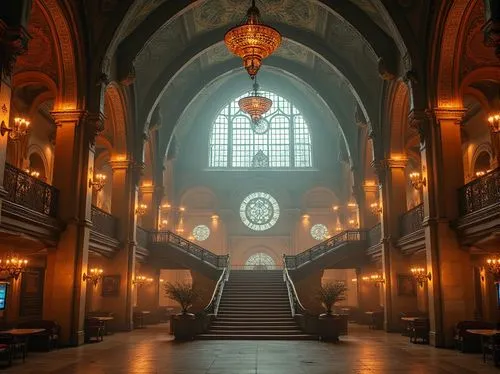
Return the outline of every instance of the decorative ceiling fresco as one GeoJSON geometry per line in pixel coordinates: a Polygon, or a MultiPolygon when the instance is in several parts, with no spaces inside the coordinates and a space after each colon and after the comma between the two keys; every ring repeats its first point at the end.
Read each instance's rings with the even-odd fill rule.
{"type": "MultiPolygon", "coordinates": [[[[179,58],[184,53],[206,34],[214,30],[226,30],[243,20],[248,6],[247,2],[239,0],[210,0],[193,7],[166,24],[153,35],[134,61],[137,78],[136,84],[138,97],[145,97],[153,85],[158,83],[161,72],[172,63],[179,64],[179,58]]],[[[343,55],[346,68],[363,65],[363,69],[356,69],[361,81],[366,82],[369,87],[376,82],[378,75],[376,69],[377,57],[369,44],[351,25],[316,1],[304,0],[267,0],[259,4],[264,21],[269,24],[288,25],[312,36],[306,40],[316,39],[323,49],[328,49],[328,53],[343,55]]],[[[278,56],[311,66],[314,59],[308,49],[298,43],[288,40],[275,52],[278,56]]],[[[204,63],[219,63],[232,57],[217,40],[213,40],[212,44],[208,43],[205,48],[213,47],[204,63]]],[[[218,39],[222,40],[223,32],[218,39]]]]}

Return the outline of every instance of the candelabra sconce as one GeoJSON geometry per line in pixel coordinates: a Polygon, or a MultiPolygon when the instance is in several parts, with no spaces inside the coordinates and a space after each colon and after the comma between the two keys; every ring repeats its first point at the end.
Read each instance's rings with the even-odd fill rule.
{"type": "Polygon", "coordinates": [[[422,178],[419,172],[411,172],[409,176],[411,185],[417,190],[422,190],[425,185],[426,187],[426,182],[427,182],[425,177],[422,178]]]}
{"type": "Polygon", "coordinates": [[[486,267],[489,273],[491,273],[495,280],[495,283],[499,284],[500,282],[500,258],[488,258],[486,261],[486,267]]]}
{"type": "Polygon", "coordinates": [[[35,178],[39,178],[40,174],[40,172],[36,170],[31,169],[27,168],[29,169],[25,169],[24,171],[31,176],[35,178]]]}
{"type": "Polygon", "coordinates": [[[500,113],[496,113],[494,114],[493,114],[488,117],[488,121],[490,128],[493,133],[499,133],[500,131],[500,113]]]}
{"type": "Polygon", "coordinates": [[[358,227],[358,222],[356,220],[352,219],[351,219],[348,221],[350,228],[355,229],[359,228],[358,227]]]}
{"type": "Polygon", "coordinates": [[[142,203],[140,204],[139,204],[135,211],[138,216],[144,216],[147,212],[148,207],[147,204],[142,203]]]}
{"type": "Polygon", "coordinates": [[[4,258],[0,260],[0,272],[4,272],[8,274],[8,278],[13,278],[14,280],[18,280],[21,273],[25,272],[28,262],[29,261],[9,252],[4,258]]]}
{"type": "Polygon", "coordinates": [[[89,270],[89,274],[84,273],[83,276],[83,281],[90,282],[94,283],[93,284],[95,288],[102,277],[104,271],[100,268],[92,268],[89,270]]]}
{"type": "Polygon", "coordinates": [[[358,279],[357,281],[357,278],[352,278],[351,281],[353,283],[357,283],[358,279]]]}
{"type": "Polygon", "coordinates": [[[107,176],[104,174],[99,173],[99,174],[94,175],[94,179],[89,179],[89,188],[91,188],[93,187],[96,192],[97,192],[101,191],[104,187],[106,183],[107,176]]]}
{"type": "Polygon", "coordinates": [[[166,231],[168,228],[168,220],[162,220],[159,226],[159,229],[162,231],[166,231]]]}
{"type": "Polygon", "coordinates": [[[14,126],[9,128],[3,120],[0,126],[0,133],[3,137],[7,131],[9,135],[9,138],[13,140],[17,140],[23,136],[27,135],[29,128],[31,122],[26,119],[21,117],[16,117],[14,120],[14,126]]]}
{"type": "Polygon", "coordinates": [[[338,225],[335,227],[335,232],[338,233],[342,232],[343,229],[342,226],[338,225]]]}
{"type": "Polygon", "coordinates": [[[385,283],[385,279],[381,276],[379,274],[375,273],[368,276],[363,276],[362,279],[364,281],[373,283],[376,288],[380,287],[381,284],[385,283]]]}
{"type": "Polygon", "coordinates": [[[410,270],[413,276],[417,282],[420,286],[421,287],[423,287],[426,281],[430,281],[432,278],[431,273],[427,273],[426,269],[421,267],[412,267],[410,270]]]}
{"type": "Polygon", "coordinates": [[[375,203],[370,204],[370,209],[373,215],[380,215],[382,212],[382,205],[377,202],[373,202],[375,203]]]}
{"type": "Polygon", "coordinates": [[[152,283],[153,282],[153,278],[151,278],[141,275],[137,276],[136,276],[133,281],[133,284],[139,287],[142,287],[143,285],[147,285],[152,283]]]}
{"type": "Polygon", "coordinates": [[[334,212],[338,212],[339,208],[339,206],[338,205],[334,205],[333,207],[332,205],[332,209],[334,212]]]}

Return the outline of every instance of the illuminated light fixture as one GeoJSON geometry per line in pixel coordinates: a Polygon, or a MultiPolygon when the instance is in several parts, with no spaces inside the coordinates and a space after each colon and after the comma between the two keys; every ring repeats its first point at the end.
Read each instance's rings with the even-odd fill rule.
{"type": "Polygon", "coordinates": [[[492,274],[495,280],[495,283],[500,283],[500,258],[488,258],[486,261],[486,267],[488,271],[492,274]]]}
{"type": "Polygon", "coordinates": [[[336,212],[337,211],[339,210],[339,206],[335,205],[332,207],[332,210],[336,212]]]}
{"type": "Polygon", "coordinates": [[[342,226],[338,225],[337,225],[335,229],[336,232],[341,232],[342,230],[342,226]]]}
{"type": "Polygon", "coordinates": [[[350,219],[348,222],[352,229],[353,228],[357,228],[358,224],[358,222],[354,219],[350,219]]]}
{"type": "Polygon", "coordinates": [[[370,204],[370,209],[373,215],[378,215],[382,213],[382,209],[381,205],[377,202],[374,202],[370,204]]]}
{"type": "Polygon", "coordinates": [[[235,55],[243,59],[243,65],[252,79],[254,79],[262,64],[262,60],[269,56],[280,46],[282,38],[279,32],[275,29],[262,23],[260,19],[260,12],[255,4],[255,0],[252,0],[252,5],[248,10],[246,16],[246,20],[244,24],[236,26],[227,31],[224,37],[224,42],[229,51],[235,55]]]}
{"type": "Polygon", "coordinates": [[[251,117],[252,123],[256,124],[261,120],[263,115],[269,111],[273,104],[272,100],[266,97],[259,95],[258,91],[259,87],[256,78],[253,87],[253,92],[251,95],[241,98],[238,102],[240,109],[251,117]]]}
{"type": "Polygon", "coordinates": [[[476,177],[481,177],[485,175],[487,173],[484,171],[476,171],[475,174],[476,177]]]}
{"type": "Polygon", "coordinates": [[[165,282],[166,281],[162,278],[160,278],[159,281],[161,283],[165,282]]]}
{"type": "Polygon", "coordinates": [[[19,278],[20,274],[26,271],[27,263],[28,265],[28,260],[20,257],[10,252],[5,257],[0,260],[0,272],[4,272],[8,273],[8,277],[16,280],[19,278]]]}
{"type": "Polygon", "coordinates": [[[180,206],[179,209],[180,212],[185,212],[186,208],[182,206],[180,206]]]}
{"type": "Polygon", "coordinates": [[[490,128],[493,133],[499,133],[500,131],[500,113],[495,113],[497,114],[493,114],[488,117],[488,120],[490,128]]]}
{"type": "Polygon", "coordinates": [[[135,277],[132,283],[135,285],[140,287],[147,284],[151,284],[153,282],[153,278],[147,277],[143,275],[139,275],[135,277]]]}
{"type": "Polygon", "coordinates": [[[351,281],[353,283],[357,283],[357,278],[352,278],[351,281]]]}
{"type": "Polygon", "coordinates": [[[211,217],[212,221],[216,221],[220,218],[219,217],[217,214],[213,214],[211,217]]]}
{"type": "Polygon", "coordinates": [[[422,178],[419,172],[411,172],[409,176],[411,185],[417,190],[419,190],[423,189],[424,186],[426,186],[426,177],[422,178]]]}
{"type": "Polygon", "coordinates": [[[160,224],[160,230],[167,230],[168,226],[168,220],[164,219],[166,220],[162,220],[160,224]]]}
{"type": "Polygon", "coordinates": [[[410,270],[413,276],[420,286],[421,287],[423,287],[425,282],[432,279],[431,274],[427,272],[425,268],[419,267],[412,267],[410,270]]]}
{"type": "Polygon", "coordinates": [[[386,282],[385,281],[384,278],[377,273],[375,273],[368,276],[364,276],[363,275],[362,280],[366,282],[370,282],[374,284],[376,286],[374,287],[379,287],[381,283],[382,284],[386,282]]]}
{"type": "Polygon", "coordinates": [[[188,238],[189,241],[194,241],[195,239],[193,235],[190,235],[188,238]]]}
{"type": "Polygon", "coordinates": [[[304,220],[309,220],[310,219],[310,215],[308,214],[303,214],[302,217],[304,220]]]}
{"type": "Polygon", "coordinates": [[[185,230],[181,227],[180,227],[176,229],[176,232],[179,233],[183,233],[184,231],[185,230]]]}
{"type": "Polygon", "coordinates": [[[146,214],[147,212],[148,207],[147,204],[141,203],[141,205],[140,203],[136,209],[136,213],[138,216],[142,216],[146,214]]]}
{"type": "Polygon", "coordinates": [[[89,270],[89,274],[84,273],[83,276],[83,281],[92,282],[95,288],[102,277],[104,271],[100,268],[92,268],[89,270]]]}
{"type": "Polygon", "coordinates": [[[351,208],[356,208],[357,206],[357,204],[353,202],[350,202],[346,205],[351,208]]]}
{"type": "Polygon", "coordinates": [[[171,204],[167,203],[165,203],[160,207],[165,210],[169,210],[171,208],[171,204]]]}
{"type": "Polygon", "coordinates": [[[36,170],[32,169],[28,169],[30,168],[24,170],[24,171],[31,176],[35,178],[39,178],[40,174],[40,172],[36,170]]]}
{"type": "Polygon", "coordinates": [[[14,127],[8,127],[3,120],[0,126],[0,133],[3,137],[7,131],[9,133],[9,137],[13,140],[17,140],[21,137],[27,135],[29,129],[30,123],[27,119],[20,117],[16,117],[14,120],[14,127]]]}
{"type": "Polygon", "coordinates": [[[94,188],[96,192],[97,192],[101,191],[104,187],[106,183],[107,176],[105,174],[99,173],[95,175],[94,174],[94,179],[89,179],[89,188],[94,188]]]}

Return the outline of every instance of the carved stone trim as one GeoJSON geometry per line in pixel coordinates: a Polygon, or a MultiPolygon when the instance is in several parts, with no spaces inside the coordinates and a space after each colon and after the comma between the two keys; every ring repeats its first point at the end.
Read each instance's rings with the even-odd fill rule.
{"type": "Polygon", "coordinates": [[[52,116],[56,125],[59,126],[63,125],[66,122],[79,122],[85,118],[88,114],[88,112],[84,110],[62,110],[60,111],[56,110],[56,111],[49,112],[52,116]]]}
{"type": "Polygon", "coordinates": [[[434,114],[436,118],[438,121],[443,120],[453,120],[458,124],[456,125],[461,125],[463,119],[467,111],[466,109],[462,108],[435,108],[434,110],[434,114]]]}
{"type": "Polygon", "coordinates": [[[413,110],[409,113],[408,118],[409,122],[409,126],[417,131],[419,135],[421,144],[425,142],[430,135],[429,127],[430,121],[430,117],[428,111],[418,110],[413,110]]]}
{"type": "Polygon", "coordinates": [[[129,160],[109,160],[108,163],[112,169],[113,170],[123,170],[131,168],[133,166],[133,162],[129,160]]]}
{"type": "Polygon", "coordinates": [[[148,193],[153,194],[155,191],[155,186],[151,184],[152,185],[142,185],[139,187],[139,191],[142,193],[148,193]]]}
{"type": "Polygon", "coordinates": [[[496,56],[500,59],[500,21],[491,19],[483,26],[484,38],[484,44],[489,47],[494,47],[496,56]]]}
{"type": "Polygon", "coordinates": [[[8,27],[6,23],[0,20],[0,61],[1,73],[7,76],[11,76],[12,74],[17,57],[21,55],[27,51],[28,42],[31,38],[26,29],[22,26],[12,27],[8,27]]]}
{"type": "Polygon", "coordinates": [[[103,113],[99,112],[97,113],[89,113],[87,116],[86,120],[88,128],[89,134],[89,140],[93,147],[95,144],[95,140],[98,135],[104,131],[104,125],[105,117],[103,113]]]}

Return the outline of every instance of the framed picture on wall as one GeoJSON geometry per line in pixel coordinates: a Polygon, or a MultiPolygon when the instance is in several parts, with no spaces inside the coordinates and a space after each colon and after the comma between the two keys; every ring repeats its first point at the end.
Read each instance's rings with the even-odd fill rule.
{"type": "Polygon", "coordinates": [[[414,278],[411,274],[398,274],[397,277],[397,286],[398,296],[416,296],[416,282],[414,278]]]}
{"type": "Polygon", "coordinates": [[[102,278],[102,297],[110,297],[119,296],[119,293],[121,277],[120,275],[104,275],[102,278]]]}

